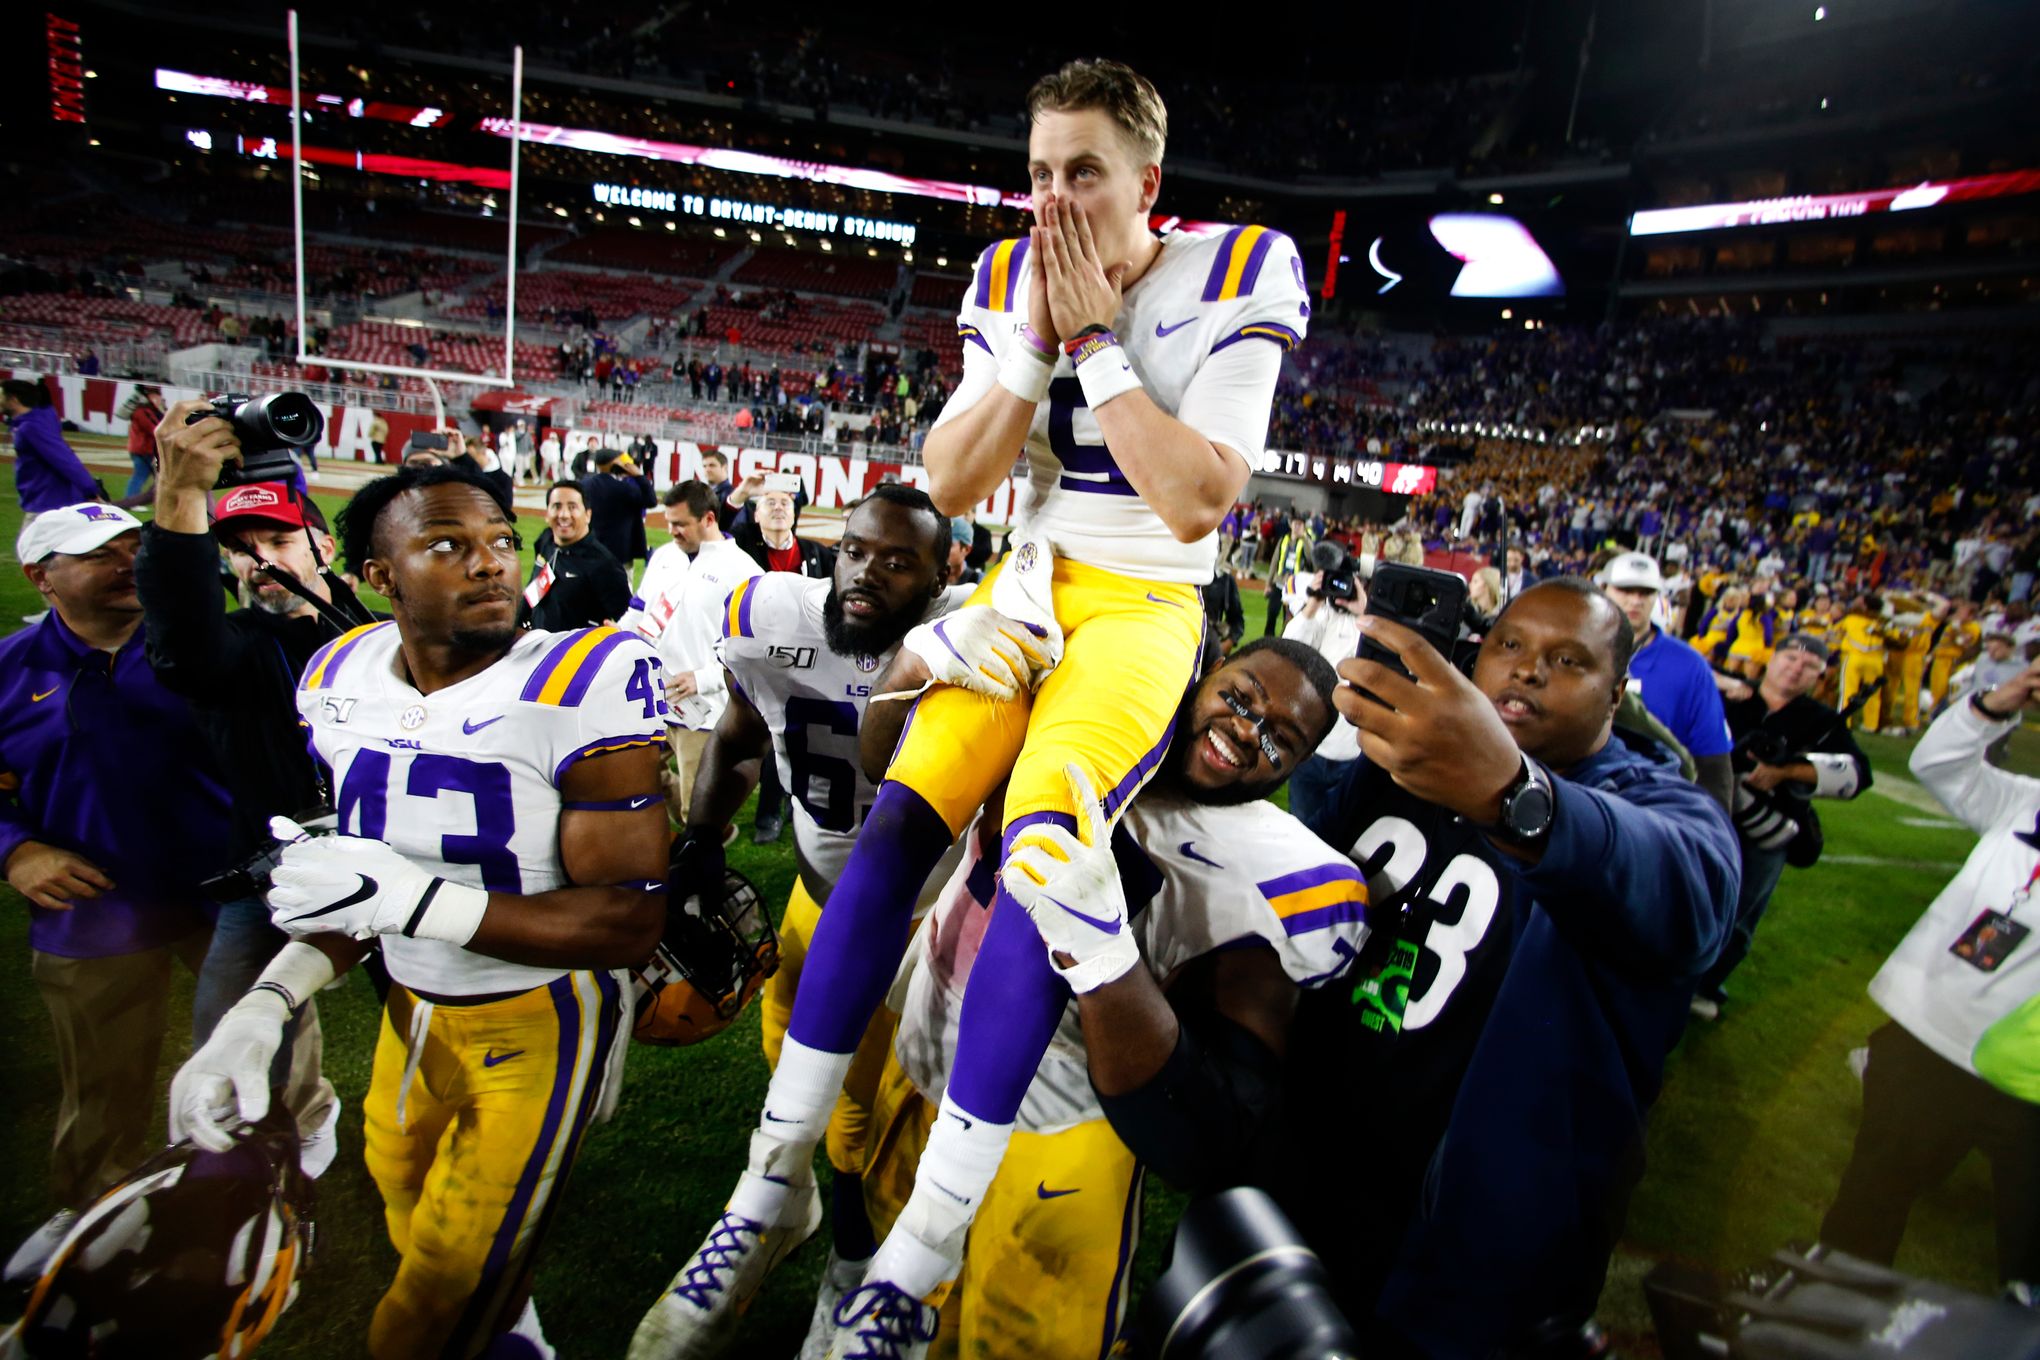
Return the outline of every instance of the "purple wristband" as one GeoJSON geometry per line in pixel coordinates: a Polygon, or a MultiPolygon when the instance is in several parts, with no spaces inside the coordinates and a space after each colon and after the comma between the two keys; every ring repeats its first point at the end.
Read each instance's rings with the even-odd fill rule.
{"type": "Polygon", "coordinates": [[[1041,358],[1052,363],[1057,359],[1057,349],[1045,341],[1032,329],[1031,324],[1023,322],[1018,330],[1019,337],[1041,358]]]}

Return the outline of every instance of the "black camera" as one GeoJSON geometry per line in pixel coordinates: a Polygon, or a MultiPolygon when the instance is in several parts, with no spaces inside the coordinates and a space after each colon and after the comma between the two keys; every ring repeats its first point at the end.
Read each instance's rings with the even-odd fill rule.
{"type": "Polygon", "coordinates": [[[294,482],[297,472],[290,450],[314,446],[324,434],[324,420],[317,406],[303,393],[285,392],[258,397],[241,394],[222,394],[211,398],[208,408],[190,413],[188,424],[216,416],[231,423],[240,445],[240,460],[226,464],[217,483],[221,488],[265,482],[294,482]]]}
{"type": "MultiPolygon", "coordinates": [[[[208,899],[222,905],[265,895],[272,885],[271,876],[280,863],[285,842],[272,840],[269,844],[229,870],[202,881],[198,886],[208,899]]],[[[293,820],[314,837],[337,831],[338,816],[330,807],[297,814],[293,820]]]]}
{"type": "Polygon", "coordinates": [[[1361,1352],[1356,1335],[1332,1298],[1325,1268],[1273,1201],[1257,1189],[1236,1188],[1191,1202],[1177,1226],[1171,1263],[1146,1295],[1132,1349],[1144,1360],[1203,1360],[1220,1357],[1255,1357],[1259,1360],[1350,1360],[1361,1352]]]}
{"type": "Polygon", "coordinates": [[[1783,766],[1797,763],[1805,759],[1805,753],[1799,749],[1782,734],[1759,726],[1748,733],[1735,744],[1731,763],[1739,773],[1747,773],[1760,765],[1783,766]]]}
{"type": "Polygon", "coordinates": [[[1358,595],[1357,564],[1341,544],[1329,540],[1321,540],[1311,545],[1310,554],[1313,567],[1319,575],[1318,583],[1307,592],[1311,597],[1325,600],[1334,604],[1356,599],[1358,595]]]}

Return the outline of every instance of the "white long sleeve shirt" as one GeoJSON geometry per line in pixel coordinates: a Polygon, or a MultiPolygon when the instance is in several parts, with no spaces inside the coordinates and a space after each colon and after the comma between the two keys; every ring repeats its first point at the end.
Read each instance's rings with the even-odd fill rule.
{"type": "MultiPolygon", "coordinates": [[[[1305,617],[1300,610],[1309,603],[1307,593],[1294,616],[1285,627],[1283,636],[1315,649],[1334,665],[1357,655],[1361,635],[1357,616],[1326,602],[1312,615],[1305,617]]],[[[1329,761],[1351,761],[1361,754],[1358,728],[1340,715],[1314,753],[1329,761]]]]}
{"type": "Polygon", "coordinates": [[[723,669],[716,658],[716,645],[722,635],[724,605],[737,583],[762,573],[757,561],[726,537],[702,544],[686,574],[678,580],[677,595],[668,608],[656,603],[648,604],[648,612],[667,616],[656,642],[670,680],[685,671],[694,674],[697,693],[670,708],[669,723],[697,730],[711,730],[718,722],[728,699],[723,669]]]}
{"type": "Polygon", "coordinates": [[[1935,722],[1913,752],[1910,771],[1957,817],[1982,837],[1959,872],[1933,902],[1870,983],[1870,995],[1895,1020],[1946,1060],[1974,1073],[1973,1050],[1987,1029],[2040,992],[2040,847],[2040,780],[2003,771],[1985,763],[1985,747],[2015,727],[2017,718],[1998,723],[1986,721],[1965,700],[1935,722]],[[1950,951],[1986,910],[2002,913],[2035,933],[2019,942],[1995,969],[1985,972],[1950,951]]]}

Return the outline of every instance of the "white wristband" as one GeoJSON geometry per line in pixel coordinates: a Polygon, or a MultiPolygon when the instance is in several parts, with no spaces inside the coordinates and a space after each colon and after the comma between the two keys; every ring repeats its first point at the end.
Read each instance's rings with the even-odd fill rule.
{"type": "Polygon", "coordinates": [[[1076,362],[1076,373],[1085,395],[1087,406],[1094,412],[1116,397],[1141,388],[1142,384],[1115,338],[1110,338],[1109,343],[1095,344],[1080,352],[1076,362]]]}
{"type": "Polygon", "coordinates": [[[1046,398],[1054,365],[1053,360],[1039,354],[1022,339],[1017,339],[1001,361],[997,376],[997,383],[1027,404],[1037,405],[1046,398]]]}
{"type": "Polygon", "coordinates": [[[1140,963],[1139,950],[1129,931],[1123,928],[1103,949],[1071,964],[1066,968],[1059,964],[1051,952],[1051,966],[1075,994],[1083,994],[1115,981],[1124,976],[1140,963]]]}
{"type": "Polygon", "coordinates": [[[399,933],[410,937],[438,940],[464,947],[477,932],[487,908],[489,895],[487,891],[435,878],[436,891],[429,889],[429,900],[422,900],[412,913],[415,923],[407,923],[399,933]]]}
{"type": "Polygon", "coordinates": [[[301,941],[291,941],[280,950],[259,977],[255,987],[287,997],[292,1011],[333,981],[335,975],[331,961],[320,949],[301,941]]]}

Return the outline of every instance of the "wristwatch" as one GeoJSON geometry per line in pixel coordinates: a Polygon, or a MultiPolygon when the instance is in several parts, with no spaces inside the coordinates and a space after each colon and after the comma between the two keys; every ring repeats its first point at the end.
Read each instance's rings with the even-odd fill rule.
{"type": "Polygon", "coordinates": [[[1499,821],[1488,830],[1490,834],[1519,846],[1539,845],[1550,830],[1554,818],[1555,798],[1549,774],[1526,754],[1522,758],[1522,770],[1503,794],[1499,821]]]}

